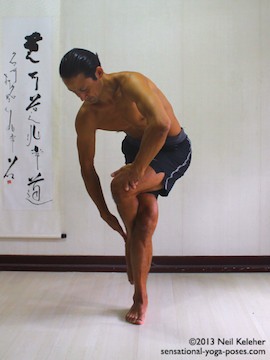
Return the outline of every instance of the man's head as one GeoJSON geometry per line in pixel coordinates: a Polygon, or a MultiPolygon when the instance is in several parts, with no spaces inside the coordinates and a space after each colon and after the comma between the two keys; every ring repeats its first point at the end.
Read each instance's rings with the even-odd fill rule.
{"type": "Polygon", "coordinates": [[[64,55],[61,61],[59,68],[59,72],[62,79],[68,79],[78,76],[76,75],[82,74],[86,77],[90,77],[94,80],[96,80],[95,72],[97,67],[101,65],[97,54],[95,54],[87,50],[76,48],[74,48],[64,55]]]}

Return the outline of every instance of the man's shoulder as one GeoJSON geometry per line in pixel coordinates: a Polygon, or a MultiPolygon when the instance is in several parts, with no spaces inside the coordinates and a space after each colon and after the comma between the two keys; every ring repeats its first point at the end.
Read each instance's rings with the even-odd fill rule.
{"type": "Polygon", "coordinates": [[[87,103],[83,103],[78,112],[75,121],[75,125],[77,132],[90,131],[94,131],[97,129],[97,125],[95,119],[95,115],[94,117],[93,111],[91,111],[88,104],[87,103]]]}
{"type": "Polygon", "coordinates": [[[141,73],[133,71],[121,71],[123,72],[112,73],[109,75],[113,78],[118,81],[120,85],[127,85],[137,81],[142,81],[149,80],[146,76],[141,73]]]}
{"type": "Polygon", "coordinates": [[[112,74],[115,78],[117,81],[119,86],[123,93],[128,95],[132,99],[136,97],[136,94],[140,93],[148,89],[149,88],[150,80],[144,75],[142,73],[130,71],[124,71],[118,73],[112,74]]]}

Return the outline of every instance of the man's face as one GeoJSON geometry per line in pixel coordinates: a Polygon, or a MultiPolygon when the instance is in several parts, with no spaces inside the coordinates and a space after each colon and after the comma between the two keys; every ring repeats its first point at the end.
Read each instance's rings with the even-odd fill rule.
{"type": "Polygon", "coordinates": [[[102,89],[102,85],[99,80],[93,80],[93,79],[89,77],[85,77],[85,75],[84,74],[80,74],[76,76],[69,79],[63,79],[63,81],[69,90],[75,93],[82,101],[86,101],[90,103],[90,104],[94,104],[98,102],[100,94],[102,89]]]}

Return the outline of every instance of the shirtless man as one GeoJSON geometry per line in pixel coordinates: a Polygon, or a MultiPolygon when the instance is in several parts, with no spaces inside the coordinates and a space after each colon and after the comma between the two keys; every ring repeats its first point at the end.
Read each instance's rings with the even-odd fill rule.
{"type": "Polygon", "coordinates": [[[67,88],[78,96],[83,102],[76,118],[77,145],[82,176],[88,193],[98,209],[101,217],[109,226],[120,234],[125,241],[125,248],[128,278],[134,289],[133,304],[126,316],[126,320],[133,324],[143,324],[147,308],[148,301],[146,283],[151,264],[152,254],[152,237],[157,224],[158,216],[157,195],[167,196],[175,181],[182,176],[189,166],[191,158],[191,149],[189,140],[176,118],[171,105],[163,94],[154,83],[140,73],[132,72],[123,72],[107,74],[103,71],[97,55],[89,51],[81,49],[72,49],[62,58],[60,66],[60,75],[67,88]],[[124,230],[117,219],[109,210],[105,201],[99,179],[94,167],[95,145],[95,135],[97,129],[115,131],[122,131],[127,133],[122,145],[122,150],[125,156],[126,165],[112,173],[111,191],[119,213],[125,226],[124,230]]]}

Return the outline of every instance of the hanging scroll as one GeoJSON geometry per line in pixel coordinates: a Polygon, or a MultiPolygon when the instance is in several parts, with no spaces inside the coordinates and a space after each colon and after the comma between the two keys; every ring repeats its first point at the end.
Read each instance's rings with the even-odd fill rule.
{"type": "Polygon", "coordinates": [[[52,135],[52,40],[52,21],[48,18],[13,18],[4,20],[3,35],[2,66],[3,72],[2,126],[2,146],[1,150],[2,158],[2,212],[7,218],[2,228],[8,223],[8,228],[3,232],[12,234],[21,233],[29,235],[49,232],[52,225],[50,211],[54,209],[52,135]]]}

